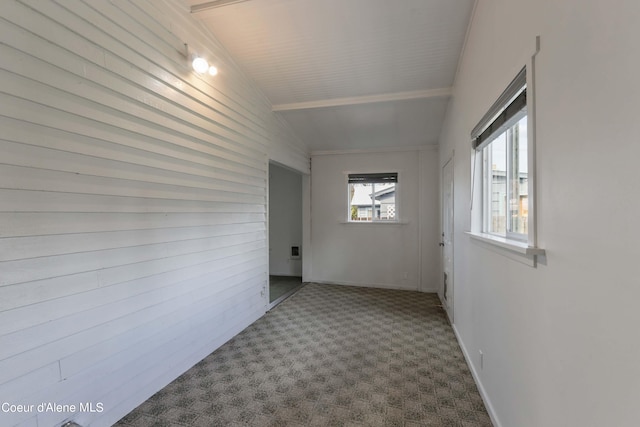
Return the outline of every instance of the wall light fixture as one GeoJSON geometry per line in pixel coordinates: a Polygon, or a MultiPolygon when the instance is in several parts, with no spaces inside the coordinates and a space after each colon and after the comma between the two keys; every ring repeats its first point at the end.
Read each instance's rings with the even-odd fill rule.
{"type": "Polygon", "coordinates": [[[181,51],[182,55],[190,59],[192,68],[196,72],[200,74],[208,73],[209,75],[214,76],[218,74],[218,69],[214,66],[209,64],[209,62],[204,58],[195,53],[189,48],[188,44],[184,43],[184,51],[181,51]]]}
{"type": "Polygon", "coordinates": [[[209,69],[209,65],[207,61],[205,59],[194,54],[192,58],[192,67],[196,72],[201,74],[205,73],[209,69]]]}

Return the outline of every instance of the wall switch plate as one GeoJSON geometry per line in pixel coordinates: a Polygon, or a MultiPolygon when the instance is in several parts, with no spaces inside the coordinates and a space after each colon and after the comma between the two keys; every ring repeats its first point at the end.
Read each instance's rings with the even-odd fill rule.
{"type": "Polygon", "coordinates": [[[300,251],[300,247],[298,246],[291,246],[290,259],[300,259],[301,257],[300,251]]]}

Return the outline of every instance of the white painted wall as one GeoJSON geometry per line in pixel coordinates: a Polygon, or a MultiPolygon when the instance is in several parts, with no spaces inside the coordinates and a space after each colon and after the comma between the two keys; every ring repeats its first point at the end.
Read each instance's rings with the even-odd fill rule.
{"type": "Polygon", "coordinates": [[[317,154],[312,157],[312,223],[311,238],[313,247],[312,260],[312,280],[318,282],[403,289],[434,291],[436,287],[438,250],[437,241],[438,219],[437,192],[438,187],[437,150],[425,148],[424,150],[317,154]],[[347,177],[348,173],[391,172],[399,172],[397,210],[401,224],[346,223],[348,210],[347,177]],[[420,261],[421,257],[427,260],[423,265],[420,261]],[[426,202],[433,196],[431,203],[426,202]]]}
{"type": "Polygon", "coordinates": [[[269,166],[269,271],[270,275],[293,276],[302,276],[302,216],[302,175],[272,163],[269,166]],[[298,246],[301,256],[297,258],[291,258],[291,246],[298,246]]]}
{"type": "Polygon", "coordinates": [[[103,403],[103,413],[0,413],[0,425],[53,426],[74,418],[80,425],[108,426],[263,314],[268,302],[261,293],[267,281],[266,188],[268,158],[277,158],[289,167],[308,173],[308,153],[270,110],[270,105],[189,12],[182,1],[63,1],[24,0],[3,2],[0,12],[0,265],[0,401],[22,403],[56,402],[60,404],[103,403]],[[220,74],[215,78],[194,75],[181,51],[185,42],[202,54],[216,59],[220,74]]]}
{"type": "Polygon", "coordinates": [[[640,289],[636,266],[640,253],[636,243],[640,237],[635,217],[640,209],[638,168],[640,123],[637,118],[640,83],[637,77],[640,61],[637,45],[640,34],[640,3],[635,1],[589,2],[574,0],[561,1],[479,0],[441,139],[441,167],[455,148],[455,327],[499,426],[636,426],[640,417],[640,343],[638,339],[640,289]],[[535,35],[541,35],[541,47],[536,67],[538,228],[539,245],[548,251],[546,260],[535,269],[473,242],[464,232],[470,228],[470,131],[534,51],[535,35]],[[484,369],[479,366],[479,349],[484,353],[484,369]]]}

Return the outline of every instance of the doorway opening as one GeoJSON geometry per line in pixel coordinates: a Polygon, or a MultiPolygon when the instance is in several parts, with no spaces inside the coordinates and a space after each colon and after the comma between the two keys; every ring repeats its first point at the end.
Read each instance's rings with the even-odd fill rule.
{"type": "Polygon", "coordinates": [[[303,233],[302,229],[303,207],[303,199],[302,174],[270,161],[269,166],[269,268],[269,309],[273,307],[286,299],[302,287],[302,261],[303,257],[302,248],[303,233]]]}
{"type": "Polygon", "coordinates": [[[273,307],[287,298],[297,291],[302,285],[302,276],[283,276],[269,275],[269,301],[270,307],[273,307]]]}

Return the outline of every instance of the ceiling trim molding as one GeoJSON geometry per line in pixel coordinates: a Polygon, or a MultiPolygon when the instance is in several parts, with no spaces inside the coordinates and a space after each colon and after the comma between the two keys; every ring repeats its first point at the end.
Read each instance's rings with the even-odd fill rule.
{"type": "Polygon", "coordinates": [[[372,95],[329,99],[294,103],[278,104],[272,106],[272,111],[276,112],[331,107],[356,105],[396,101],[444,97],[450,97],[452,94],[452,87],[433,89],[372,95]]]}
{"type": "Polygon", "coordinates": [[[352,154],[384,153],[395,152],[420,151],[432,151],[440,149],[438,144],[431,144],[429,145],[398,147],[381,147],[373,148],[351,149],[324,150],[312,151],[311,156],[337,155],[352,154]]]}
{"type": "Polygon", "coordinates": [[[458,77],[464,54],[466,50],[473,23],[475,21],[475,17],[478,4],[478,0],[474,0],[472,8],[463,43],[462,47],[460,51],[457,63],[452,87],[456,87],[457,85],[458,77]]]}
{"type": "Polygon", "coordinates": [[[213,0],[191,6],[190,11],[192,14],[203,12],[212,9],[227,6],[238,3],[249,1],[250,0],[213,0]]]}

